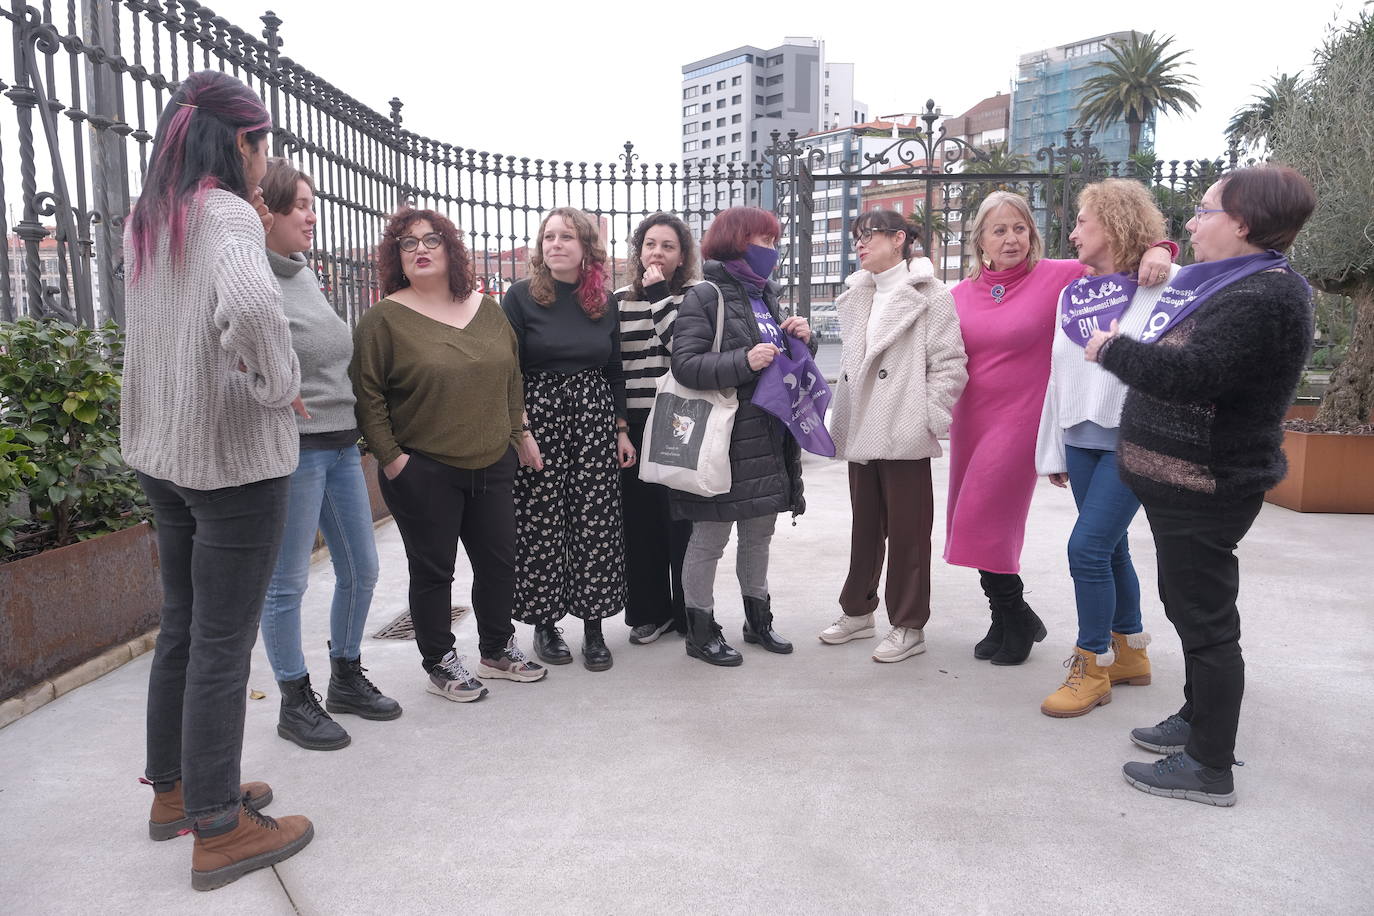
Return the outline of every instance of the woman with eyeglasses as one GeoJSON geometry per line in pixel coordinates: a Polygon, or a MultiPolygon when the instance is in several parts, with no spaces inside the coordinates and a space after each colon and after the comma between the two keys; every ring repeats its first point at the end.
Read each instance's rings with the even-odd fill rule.
{"type": "Polygon", "coordinates": [[[930,459],[943,454],[937,439],[947,433],[953,407],[967,380],[966,359],[953,299],[926,257],[912,257],[918,230],[897,211],[873,209],[858,216],[852,230],[860,267],[846,281],[847,289],[835,300],[843,339],[842,377],[832,404],[831,434],[839,456],[847,460],[852,511],[850,567],[839,601],[843,614],[819,636],[822,643],[837,644],[875,635],[873,618],[887,554],[886,609],[891,628],[872,654],[875,662],[895,663],[925,651],[924,628],[930,617],[931,533],[934,515],[930,459]]]}
{"type": "MultiPolygon", "coordinates": [[[[980,205],[970,230],[974,260],[970,275],[952,289],[968,360],[968,383],[953,412],[950,433],[950,462],[945,559],[949,564],[976,568],[991,611],[991,626],[974,648],[974,657],[999,665],[1019,665],[1027,659],[1034,643],[1046,637],[1046,627],[1025,600],[1019,562],[1032,496],[1036,485],[1035,446],[1047,383],[1060,292],[1069,282],[1084,275],[1084,266],[1077,261],[1048,259],[1030,205],[1021,194],[995,190],[980,205]]],[[[1141,259],[1141,286],[1157,285],[1166,279],[1172,254],[1151,246],[1141,259]]],[[[1168,240],[1156,243],[1177,250],[1168,240]]]]}
{"type": "Polygon", "coordinates": [[[451,622],[452,583],[458,544],[462,543],[473,570],[472,604],[477,622],[480,677],[525,682],[541,680],[547,669],[527,659],[516,643],[511,617],[515,585],[516,536],[513,492],[524,397],[515,336],[495,300],[476,290],[469,255],[453,222],[438,212],[423,209],[400,211],[387,225],[376,256],[384,298],[359,318],[349,372],[355,389],[358,426],[377,461],[381,491],[404,542],[410,575],[409,608],[429,692],[455,702],[479,701],[488,691],[456,652],[451,622]]]}
{"type": "Polygon", "coordinates": [[[1121,418],[1118,460],[1122,479],[1141,501],[1155,541],[1161,601],[1183,647],[1185,672],[1183,707],[1155,726],[1133,729],[1130,739],[1141,748],[1168,756],[1154,763],[1130,762],[1122,768],[1126,782],[1149,794],[1229,807],[1236,799],[1232,770],[1246,670],[1240,645],[1238,546],[1259,514],[1265,493],[1286,475],[1282,422],[1301,377],[1313,340],[1312,292],[1283,256],[1315,209],[1316,199],[1308,179],[1289,167],[1266,165],[1235,170],[1209,188],[1188,227],[1197,262],[1178,271],[1136,340],[1114,324],[1093,334],[1083,354],[1129,386],[1121,418]]]}
{"type": "Polygon", "coordinates": [[[628,437],[617,303],[606,287],[606,250],[595,219],[579,209],[560,207],[549,212],[540,224],[528,279],[515,282],[501,302],[516,336],[526,383],[526,415],[517,488],[519,574],[515,605],[515,618],[533,625],[535,651],[547,664],[569,664],[573,659],[557,623],[568,613],[583,621],[583,666],[592,671],[607,671],[614,663],[601,624],[625,608],[625,589],[619,471],[634,465],[637,453],[628,437]]]}

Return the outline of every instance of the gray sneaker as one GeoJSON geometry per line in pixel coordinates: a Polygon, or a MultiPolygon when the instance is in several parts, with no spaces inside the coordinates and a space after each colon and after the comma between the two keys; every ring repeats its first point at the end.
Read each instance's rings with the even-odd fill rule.
{"type": "Polygon", "coordinates": [[[519,682],[531,682],[540,680],[547,674],[548,669],[532,661],[519,648],[513,635],[505,647],[493,658],[481,658],[478,668],[478,675],[483,677],[509,680],[519,682]]]}
{"type": "Polygon", "coordinates": [[[1152,763],[1135,762],[1124,764],[1123,771],[1124,779],[1137,789],[1157,796],[1182,799],[1223,807],[1234,806],[1236,798],[1231,770],[1207,767],[1192,758],[1184,751],[1152,763]]]}
{"type": "Polygon", "coordinates": [[[1130,735],[1132,741],[1137,745],[1152,752],[1168,755],[1183,752],[1191,734],[1191,726],[1176,713],[1152,727],[1133,729],[1130,735]]]}
{"type": "Polygon", "coordinates": [[[456,702],[471,702],[479,700],[487,694],[487,688],[468,671],[462,659],[451,649],[429,673],[430,684],[426,688],[428,692],[456,702]]]}

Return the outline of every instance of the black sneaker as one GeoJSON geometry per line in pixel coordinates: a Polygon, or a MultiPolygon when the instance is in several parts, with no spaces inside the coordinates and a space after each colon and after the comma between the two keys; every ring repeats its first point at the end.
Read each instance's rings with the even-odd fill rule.
{"type": "Polygon", "coordinates": [[[467,670],[462,657],[457,656],[454,650],[450,650],[428,674],[428,683],[426,691],[456,702],[471,702],[479,700],[487,695],[487,688],[467,670]]]}
{"type": "Polygon", "coordinates": [[[1192,758],[1185,752],[1180,752],[1153,763],[1132,762],[1124,765],[1123,774],[1126,781],[1139,790],[1162,797],[1185,799],[1210,805],[1227,807],[1235,805],[1236,797],[1231,770],[1207,767],[1192,758]]]}
{"type": "Polygon", "coordinates": [[[1168,755],[1180,753],[1184,750],[1191,734],[1191,725],[1177,714],[1173,714],[1153,727],[1133,729],[1130,735],[1132,742],[1145,749],[1156,753],[1168,755]]]}
{"type": "Polygon", "coordinates": [[[670,619],[661,623],[655,624],[645,624],[632,628],[629,640],[632,644],[644,645],[655,641],[667,632],[671,631],[674,627],[674,621],[670,619]]]}

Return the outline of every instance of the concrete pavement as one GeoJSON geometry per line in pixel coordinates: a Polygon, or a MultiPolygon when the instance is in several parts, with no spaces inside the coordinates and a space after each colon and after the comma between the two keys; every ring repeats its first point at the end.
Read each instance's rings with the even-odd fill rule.
{"type": "MultiPolygon", "coordinates": [[[[987,619],[974,571],[935,563],[928,652],[893,666],[870,661],[876,639],[825,647],[815,637],[834,618],[848,550],[848,507],[843,464],[807,459],[808,512],[794,528],[784,516],[774,542],[772,584],[778,629],[798,646],[792,657],[773,656],[736,641],[747,658],[740,669],[717,670],[687,658],[677,637],[632,647],[619,620],[607,623],[615,667],[598,675],[567,665],[536,685],[489,681],[490,697],[462,706],[428,694],[413,643],[365,639],[363,660],[375,682],[406,709],[393,723],[339,717],[355,740],[341,752],[304,751],[275,735],[277,691],[259,645],[251,685],[269,696],[249,703],[242,775],[271,782],[277,794],[268,814],[304,813],[316,822],[316,840],[295,858],[205,895],[190,890],[190,837],[158,844],[145,837],[150,790],[140,784],[148,654],[0,730],[0,913],[410,913],[1045,912],[1102,907],[1113,913],[1361,913],[1374,897],[1374,832],[1367,810],[1374,782],[1369,745],[1374,702],[1374,516],[1305,516],[1267,505],[1240,550],[1248,682],[1238,750],[1238,806],[1229,810],[1147,796],[1120,779],[1122,761],[1152,758],[1127,740],[1129,728],[1158,721],[1181,702],[1181,654],[1153,591],[1154,557],[1143,515],[1132,529],[1155,670],[1152,687],[1119,687],[1111,704],[1072,721],[1045,718],[1037,705],[1059,682],[1074,639],[1074,608],[1063,548],[1074,516],[1070,494],[1043,484],[1032,509],[1023,574],[1051,633],[1022,667],[994,668],[970,655],[987,619]]],[[[369,633],[405,608],[405,564],[398,534],[390,524],[377,530],[383,567],[369,633]]],[[[315,567],[305,607],[307,657],[318,685],[329,677],[325,646],[332,573],[325,560],[315,567]]],[[[728,556],[718,579],[719,619],[737,638],[743,615],[728,556]]],[[[458,628],[459,652],[476,653],[471,617],[458,628]]],[[[937,507],[943,505],[947,464],[935,465],[937,507]]],[[[454,598],[465,603],[470,579],[462,567],[454,598]]]]}

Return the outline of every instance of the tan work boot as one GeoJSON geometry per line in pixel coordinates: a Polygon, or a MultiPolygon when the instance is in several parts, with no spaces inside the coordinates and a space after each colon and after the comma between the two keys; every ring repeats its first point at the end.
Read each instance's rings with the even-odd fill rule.
{"type": "Polygon", "coordinates": [[[1063,684],[1041,704],[1041,710],[1044,715],[1059,718],[1078,717],[1086,714],[1098,705],[1105,705],[1111,701],[1111,684],[1106,671],[1114,659],[1111,649],[1102,656],[1075,646],[1074,653],[1064,664],[1069,670],[1063,684]]]}
{"type": "Polygon", "coordinates": [[[222,887],[255,870],[273,865],[295,854],[313,839],[313,825],[307,817],[296,815],[275,819],[259,813],[245,804],[241,807],[237,826],[225,833],[210,837],[196,835],[193,853],[192,885],[195,890],[207,891],[222,887]]]}
{"type": "Polygon", "coordinates": [[[1151,684],[1151,667],[1146,648],[1152,639],[1148,633],[1124,634],[1112,632],[1111,641],[1116,658],[1107,671],[1112,686],[1122,685],[1145,686],[1151,684]]]}
{"type": "MultiPolygon", "coordinates": [[[[178,779],[171,790],[155,794],[149,820],[149,837],[155,841],[165,841],[190,831],[194,825],[194,818],[185,815],[182,782],[178,779]]],[[[255,810],[261,810],[273,800],[272,788],[264,782],[249,782],[241,785],[240,789],[246,803],[255,810]]],[[[141,783],[152,785],[147,779],[140,778],[141,783]]]]}

